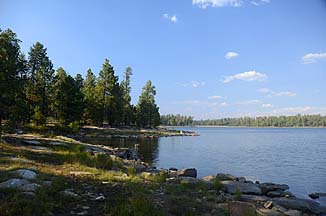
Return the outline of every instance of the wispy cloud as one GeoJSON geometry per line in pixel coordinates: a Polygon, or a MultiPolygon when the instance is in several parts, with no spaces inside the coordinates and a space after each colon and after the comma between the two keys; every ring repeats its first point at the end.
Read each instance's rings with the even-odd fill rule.
{"type": "Polygon", "coordinates": [[[262,108],[273,108],[274,106],[275,105],[269,104],[262,104],[262,108]]]}
{"type": "Polygon", "coordinates": [[[252,105],[261,103],[261,101],[257,99],[254,99],[250,100],[246,100],[235,103],[238,105],[252,105]]]}
{"type": "Polygon", "coordinates": [[[289,91],[274,91],[270,89],[266,88],[265,88],[258,89],[258,92],[260,92],[264,94],[266,94],[267,97],[280,96],[284,96],[293,97],[297,95],[296,93],[289,91]]]}
{"type": "Polygon", "coordinates": [[[265,4],[270,3],[270,0],[253,0],[255,1],[251,1],[251,5],[252,4],[256,6],[264,5],[265,4]]]}
{"type": "Polygon", "coordinates": [[[326,60],[326,52],[322,53],[309,53],[303,56],[302,59],[302,63],[304,64],[308,64],[315,63],[319,60],[326,60]]]}
{"type": "Polygon", "coordinates": [[[208,7],[227,7],[225,6],[234,7],[238,7],[242,6],[243,2],[242,0],[192,0],[192,4],[200,8],[205,9],[208,7]]]}
{"type": "Polygon", "coordinates": [[[222,99],[227,98],[222,96],[216,95],[212,96],[209,96],[208,99],[222,99]]]}
{"type": "Polygon", "coordinates": [[[201,87],[206,85],[207,84],[203,81],[189,81],[191,82],[183,83],[178,83],[182,86],[185,87],[191,87],[196,88],[201,87]]]}
{"type": "Polygon", "coordinates": [[[245,72],[232,75],[228,76],[225,76],[223,81],[224,83],[228,83],[234,80],[251,81],[265,81],[267,79],[267,75],[263,73],[261,73],[254,71],[247,71],[249,72],[245,72]]]}
{"type": "Polygon", "coordinates": [[[237,58],[235,57],[239,56],[239,54],[235,52],[228,52],[225,54],[225,58],[228,59],[237,58]]]}
{"type": "Polygon", "coordinates": [[[325,115],[326,113],[326,107],[322,107],[304,106],[299,106],[295,107],[285,107],[279,108],[272,110],[272,114],[275,115],[286,115],[303,114],[320,114],[325,115]]]}
{"type": "Polygon", "coordinates": [[[176,23],[178,20],[176,15],[172,15],[172,16],[166,13],[164,15],[163,13],[163,18],[166,19],[170,20],[171,22],[176,23]]]}

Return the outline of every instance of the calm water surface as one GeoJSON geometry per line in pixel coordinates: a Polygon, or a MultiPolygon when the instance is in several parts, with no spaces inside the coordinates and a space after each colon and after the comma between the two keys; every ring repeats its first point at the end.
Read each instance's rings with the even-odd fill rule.
{"type": "Polygon", "coordinates": [[[152,164],[158,168],[164,168],[175,167],[179,169],[191,167],[197,168],[199,177],[215,174],[219,172],[230,173],[237,176],[243,176],[251,180],[258,180],[262,182],[287,183],[290,187],[290,191],[300,197],[305,197],[312,192],[326,192],[326,129],[288,128],[199,128],[176,128],[179,129],[190,130],[200,133],[200,136],[194,137],[169,137],[156,139],[132,140],[126,140],[122,139],[114,140],[87,140],[96,143],[106,144],[114,146],[123,146],[127,147],[139,142],[141,146],[139,153],[144,160],[152,164]]]}

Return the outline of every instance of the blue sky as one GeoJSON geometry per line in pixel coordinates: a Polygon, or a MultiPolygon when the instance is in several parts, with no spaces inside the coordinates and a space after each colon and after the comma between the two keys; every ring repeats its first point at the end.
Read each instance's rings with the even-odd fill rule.
{"type": "Polygon", "coordinates": [[[168,0],[134,0],[104,1],[96,0],[80,1],[75,0],[35,1],[0,0],[0,29],[11,28],[21,40],[22,51],[27,54],[30,46],[38,40],[48,48],[48,54],[57,69],[60,65],[71,74],[80,73],[84,75],[89,67],[97,75],[104,60],[108,57],[121,79],[125,67],[129,65],[133,68],[132,85],[133,102],[136,103],[142,87],[148,79],[152,80],[157,89],[157,100],[161,114],[178,113],[194,116],[196,118],[212,118],[267,115],[286,115],[316,113],[326,114],[326,1],[322,0],[168,0]]]}

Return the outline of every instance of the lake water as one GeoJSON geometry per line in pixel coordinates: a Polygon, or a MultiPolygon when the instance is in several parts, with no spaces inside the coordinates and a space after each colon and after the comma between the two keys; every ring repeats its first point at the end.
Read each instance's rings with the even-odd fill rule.
{"type": "Polygon", "coordinates": [[[228,173],[238,176],[243,176],[251,180],[257,180],[261,182],[265,182],[284,183],[290,185],[290,191],[300,197],[306,197],[309,193],[316,192],[326,192],[326,129],[322,128],[315,129],[303,128],[215,128],[196,127],[192,128],[175,128],[198,132],[201,136],[191,137],[166,137],[157,139],[129,140],[120,139],[116,140],[96,140],[97,143],[127,147],[139,142],[141,145],[139,153],[145,161],[150,163],[159,168],[164,168],[175,167],[179,169],[193,167],[197,168],[199,177],[210,175],[214,175],[219,172],[228,173]]]}

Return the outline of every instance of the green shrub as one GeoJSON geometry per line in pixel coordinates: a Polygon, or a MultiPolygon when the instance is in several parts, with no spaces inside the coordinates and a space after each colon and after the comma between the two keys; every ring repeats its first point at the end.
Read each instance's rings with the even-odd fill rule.
{"type": "Polygon", "coordinates": [[[68,127],[72,133],[77,133],[79,128],[79,122],[78,121],[74,121],[74,122],[69,123],[68,127]]]}
{"type": "Polygon", "coordinates": [[[128,167],[128,171],[127,169],[128,173],[129,176],[134,176],[136,172],[136,169],[133,167],[128,167]]]}
{"type": "Polygon", "coordinates": [[[235,194],[235,198],[236,200],[240,200],[242,196],[241,190],[238,188],[236,188],[235,194]]]}
{"type": "Polygon", "coordinates": [[[37,125],[44,125],[46,122],[46,117],[43,115],[39,106],[36,106],[34,110],[34,113],[32,117],[33,122],[37,125]]]}
{"type": "Polygon", "coordinates": [[[108,155],[104,153],[99,153],[101,154],[96,154],[95,157],[95,167],[101,169],[111,169],[113,164],[113,163],[112,159],[108,155]]]}
{"type": "Polygon", "coordinates": [[[222,185],[220,179],[219,178],[215,178],[213,182],[213,186],[216,191],[220,191],[222,189],[222,185]]]}

